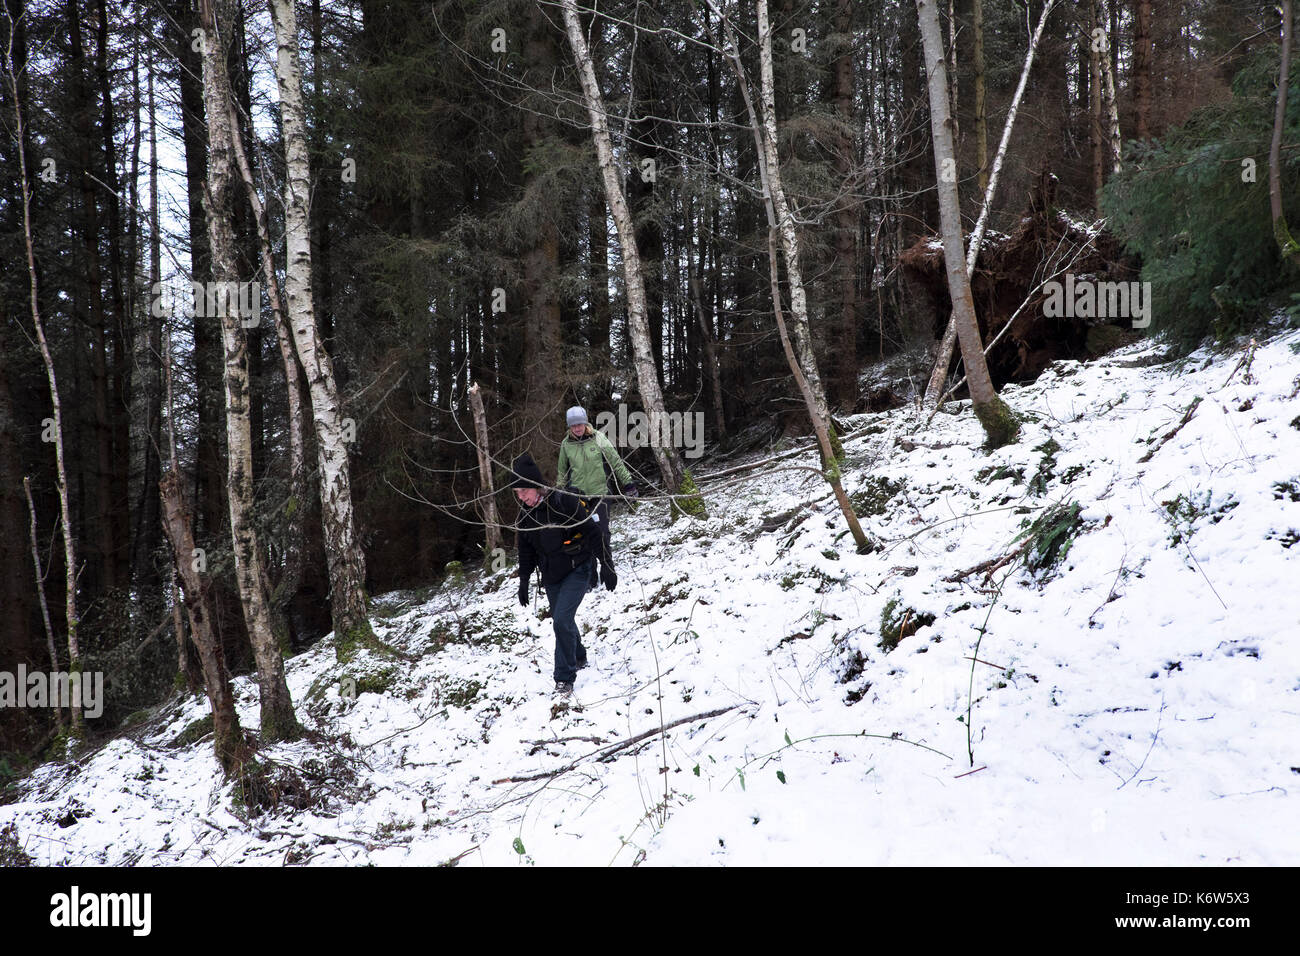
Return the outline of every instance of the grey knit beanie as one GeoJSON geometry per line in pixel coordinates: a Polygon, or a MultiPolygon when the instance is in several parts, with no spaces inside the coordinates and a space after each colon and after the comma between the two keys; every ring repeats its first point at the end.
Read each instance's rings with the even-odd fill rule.
{"type": "Polygon", "coordinates": [[[566,413],[566,421],[567,427],[571,428],[576,425],[588,423],[588,418],[585,410],[580,406],[573,406],[568,409],[566,413]]]}

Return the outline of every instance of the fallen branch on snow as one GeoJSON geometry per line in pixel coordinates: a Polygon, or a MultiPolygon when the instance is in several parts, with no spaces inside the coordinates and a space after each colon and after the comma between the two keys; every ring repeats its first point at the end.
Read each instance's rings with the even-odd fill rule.
{"type": "Polygon", "coordinates": [[[967,569],[956,572],[944,578],[944,582],[953,583],[960,582],[970,575],[981,572],[985,572],[983,586],[990,586],[993,573],[1015,560],[1020,556],[1030,543],[1028,538],[1019,545],[1010,551],[1000,556],[988,559],[967,569]]]}
{"type": "Polygon", "coordinates": [[[529,782],[557,777],[574,769],[587,759],[594,757],[597,761],[606,762],[615,754],[641,741],[683,724],[714,718],[744,705],[735,704],[730,706],[679,719],[661,727],[656,727],[620,742],[589,753],[555,770],[530,775],[504,778],[492,781],[493,785],[529,782]]]}
{"type": "Polygon", "coordinates": [[[1190,404],[1177,425],[1160,437],[1155,444],[1145,455],[1138,459],[1138,463],[1148,463],[1156,453],[1184,427],[1191,419],[1202,400],[1199,395],[1190,404]]]}

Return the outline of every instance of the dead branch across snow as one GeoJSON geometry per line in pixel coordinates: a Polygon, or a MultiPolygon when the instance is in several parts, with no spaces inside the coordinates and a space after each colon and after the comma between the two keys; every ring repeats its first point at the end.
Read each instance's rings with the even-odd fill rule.
{"type": "Polygon", "coordinates": [[[593,758],[599,762],[606,762],[618,753],[646,739],[681,725],[714,718],[743,706],[744,702],[678,719],[660,727],[656,727],[638,734],[619,743],[600,748],[556,769],[535,774],[502,778],[492,781],[493,785],[530,782],[557,777],[574,769],[585,761],[593,758]]]}

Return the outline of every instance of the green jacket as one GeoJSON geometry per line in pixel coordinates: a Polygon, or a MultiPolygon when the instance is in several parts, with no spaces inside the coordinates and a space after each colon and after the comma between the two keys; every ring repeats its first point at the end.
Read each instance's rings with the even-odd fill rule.
{"type": "Polygon", "coordinates": [[[588,426],[590,433],[578,440],[568,431],[561,444],[557,464],[557,486],[563,488],[572,485],[585,495],[604,495],[609,493],[604,465],[607,461],[620,489],[633,481],[630,474],[614,446],[604,434],[588,426]]]}

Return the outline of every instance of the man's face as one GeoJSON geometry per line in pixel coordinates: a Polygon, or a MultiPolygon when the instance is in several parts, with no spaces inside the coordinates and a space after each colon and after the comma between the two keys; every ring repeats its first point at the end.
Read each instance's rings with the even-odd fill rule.
{"type": "Polygon", "coordinates": [[[542,496],[540,490],[535,488],[517,488],[514,489],[517,500],[523,505],[530,508],[535,507],[540,501],[542,496]]]}

